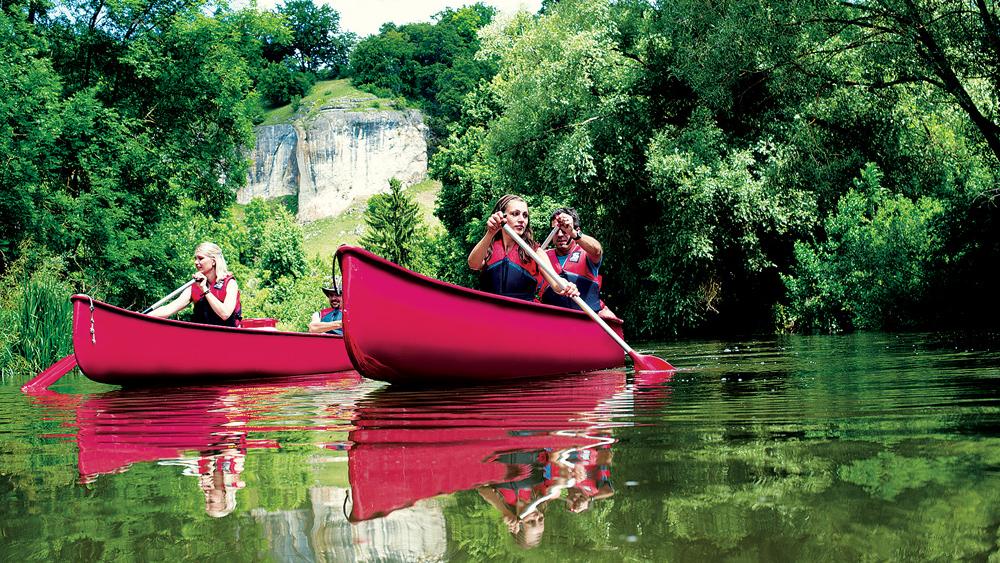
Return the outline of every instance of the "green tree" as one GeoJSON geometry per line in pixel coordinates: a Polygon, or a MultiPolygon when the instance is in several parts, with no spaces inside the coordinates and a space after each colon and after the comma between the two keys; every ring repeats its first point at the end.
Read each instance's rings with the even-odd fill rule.
{"type": "Polygon", "coordinates": [[[245,262],[255,268],[260,274],[265,286],[273,286],[282,277],[298,278],[305,274],[307,266],[304,252],[302,231],[289,211],[277,201],[255,198],[245,209],[245,221],[247,233],[245,262]]]}
{"type": "Polygon", "coordinates": [[[296,97],[301,98],[307,95],[312,87],[316,82],[316,76],[312,73],[299,71],[285,61],[267,64],[259,76],[257,89],[266,102],[272,106],[280,106],[288,104],[296,97]]]}
{"type": "Polygon", "coordinates": [[[438,135],[446,134],[446,124],[459,118],[464,97],[482,81],[491,78],[496,71],[494,62],[475,56],[479,49],[478,31],[493,19],[496,11],[492,8],[479,3],[456,10],[447,9],[434,15],[435,23],[417,23],[398,26],[385,24],[379,34],[362,40],[351,54],[350,61],[354,83],[381,95],[402,96],[417,101],[428,115],[431,128],[438,135]]]}
{"type": "Polygon", "coordinates": [[[4,82],[0,121],[9,133],[0,137],[13,160],[3,170],[1,203],[3,265],[17,258],[20,242],[29,239],[66,258],[68,279],[124,306],[147,301],[163,289],[153,280],[171,258],[158,236],[162,222],[217,216],[234,201],[236,189],[245,181],[247,166],[244,149],[252,140],[252,120],[259,104],[251,86],[262,62],[264,39],[280,35],[276,17],[253,10],[231,11],[222,8],[213,17],[205,16],[207,3],[155,2],[145,5],[64,2],[29,22],[27,5],[10,4],[0,16],[0,32],[14,49],[5,49],[0,61],[5,73],[18,79],[4,82]]]}
{"type": "Polygon", "coordinates": [[[340,14],[330,6],[323,4],[317,5],[311,0],[287,0],[276,9],[282,15],[291,29],[292,37],[282,55],[292,57],[298,62],[299,70],[315,73],[325,70],[333,76],[340,76],[346,69],[349,54],[357,40],[356,35],[350,32],[340,32],[340,14]]]}
{"type": "Polygon", "coordinates": [[[374,195],[369,200],[364,216],[366,231],[360,241],[361,245],[386,259],[408,268],[413,268],[420,253],[419,247],[426,238],[426,228],[423,224],[418,205],[411,195],[405,192],[400,181],[393,177],[389,182],[390,189],[388,193],[374,195]]]}
{"type": "MultiPolygon", "coordinates": [[[[524,193],[543,216],[549,203],[574,205],[581,213],[586,230],[605,246],[604,295],[642,334],[768,329],[772,306],[787,297],[782,277],[797,267],[796,244],[824,240],[828,215],[835,214],[859,169],[872,162],[882,173],[889,215],[908,215],[936,241],[926,252],[963,264],[959,283],[921,257],[920,306],[907,305],[913,323],[930,323],[944,309],[956,320],[968,307],[957,288],[974,286],[989,303],[985,281],[973,263],[994,260],[1000,250],[985,203],[997,179],[991,150],[967,111],[957,104],[942,104],[941,88],[918,81],[883,85],[858,79],[881,72],[857,50],[845,57],[840,51],[854,49],[855,26],[837,28],[832,20],[846,10],[864,10],[869,4],[700,2],[695,0],[666,3],[561,1],[548,3],[542,16],[523,15],[484,28],[477,58],[497,64],[496,76],[463,99],[463,113],[431,161],[431,171],[444,185],[437,205],[455,262],[444,268],[461,279],[460,249],[481,233],[483,208],[465,203],[488,201],[505,192],[524,193]]],[[[902,59],[872,54],[884,68],[900,63],[902,59]]],[[[906,284],[888,284],[890,292],[908,292],[906,284]]],[[[871,302],[888,303],[894,299],[884,295],[871,302]]],[[[878,255],[880,243],[863,250],[878,255]]]]}
{"type": "Polygon", "coordinates": [[[914,320],[927,317],[922,312],[932,277],[940,267],[942,244],[938,223],[945,209],[940,201],[925,196],[914,202],[901,195],[892,196],[881,184],[881,173],[875,165],[869,165],[861,173],[853,188],[839,202],[837,211],[825,221],[826,240],[817,244],[797,243],[795,250],[797,262],[792,274],[784,277],[790,301],[785,322],[789,327],[811,331],[836,331],[858,329],[887,329],[912,328],[914,320]]]}

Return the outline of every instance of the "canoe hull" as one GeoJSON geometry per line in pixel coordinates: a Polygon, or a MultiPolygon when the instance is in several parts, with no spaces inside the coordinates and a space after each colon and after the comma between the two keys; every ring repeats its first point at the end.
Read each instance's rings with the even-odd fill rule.
{"type": "MultiPolygon", "coordinates": [[[[345,342],[355,367],[363,376],[393,383],[479,383],[598,370],[624,366],[624,352],[601,328],[582,312],[507,298],[450,284],[411,272],[359,248],[343,246],[337,251],[343,273],[345,342]]],[[[610,321],[610,325],[621,335],[621,321],[610,321]]]]}
{"type": "Polygon", "coordinates": [[[332,373],[352,369],[341,336],[211,326],[153,317],[126,310],[80,295],[73,295],[73,341],[75,358],[82,373],[96,382],[123,385],[158,385],[202,381],[332,373]]]}

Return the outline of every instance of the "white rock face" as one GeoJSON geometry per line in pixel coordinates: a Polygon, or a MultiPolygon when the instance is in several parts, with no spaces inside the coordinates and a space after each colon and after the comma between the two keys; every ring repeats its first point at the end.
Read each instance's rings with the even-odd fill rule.
{"type": "Polygon", "coordinates": [[[256,128],[257,140],[247,184],[237,195],[238,202],[245,204],[255,197],[273,198],[288,195],[298,195],[298,220],[306,222],[336,215],[348,207],[353,200],[388,191],[388,180],[394,177],[407,184],[423,181],[427,175],[427,128],[419,111],[364,111],[324,108],[312,122],[307,124],[265,126],[256,128]]]}

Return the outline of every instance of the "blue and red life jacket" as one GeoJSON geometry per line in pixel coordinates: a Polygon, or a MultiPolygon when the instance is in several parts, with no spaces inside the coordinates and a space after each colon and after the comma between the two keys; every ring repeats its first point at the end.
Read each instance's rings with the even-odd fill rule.
{"type": "MultiPolygon", "coordinates": [[[[321,322],[333,322],[342,320],[342,308],[326,308],[319,312],[321,322]]],[[[326,334],[343,335],[343,329],[333,329],[326,332],[326,334]]]]}
{"type": "Polygon", "coordinates": [[[530,257],[526,263],[521,259],[518,246],[514,245],[509,252],[505,252],[502,238],[492,242],[490,256],[480,273],[480,288],[484,291],[509,297],[530,301],[535,300],[541,279],[542,279],[537,265],[530,257]]]}
{"type": "MultiPolygon", "coordinates": [[[[240,295],[237,291],[236,305],[233,312],[228,319],[223,319],[215,313],[211,306],[203,297],[204,293],[199,284],[193,284],[191,290],[191,300],[194,304],[192,321],[197,323],[221,326],[239,327],[242,316],[240,295]]],[[[228,282],[233,279],[233,275],[228,275],[210,286],[209,290],[215,297],[224,302],[227,294],[228,282]]]]}
{"type": "MultiPolygon", "coordinates": [[[[580,297],[595,311],[599,311],[602,307],[600,296],[600,278],[598,272],[601,263],[593,264],[584,250],[574,242],[566,255],[559,256],[554,248],[547,251],[550,261],[558,274],[563,278],[575,284],[580,292],[580,297]]],[[[554,291],[552,287],[545,284],[540,302],[572,309],[581,310],[571,298],[560,295],[554,291]]]]}

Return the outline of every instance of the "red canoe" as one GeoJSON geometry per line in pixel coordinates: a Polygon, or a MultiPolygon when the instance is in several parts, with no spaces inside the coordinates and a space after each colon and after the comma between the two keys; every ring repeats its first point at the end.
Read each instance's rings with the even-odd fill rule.
{"type": "Polygon", "coordinates": [[[103,383],[126,385],[173,384],[201,381],[331,373],[352,369],[342,337],[332,335],[221,327],[157,318],[126,310],[92,299],[85,295],[73,295],[73,340],[75,359],[81,371],[90,379],[103,383]]]}
{"type": "MultiPolygon", "coordinates": [[[[355,368],[366,377],[394,383],[478,383],[607,369],[624,365],[624,352],[606,333],[582,312],[503,297],[446,283],[410,271],[359,248],[342,245],[337,251],[343,274],[345,341],[355,368]]],[[[620,321],[608,322],[621,335],[620,321]]]]}

